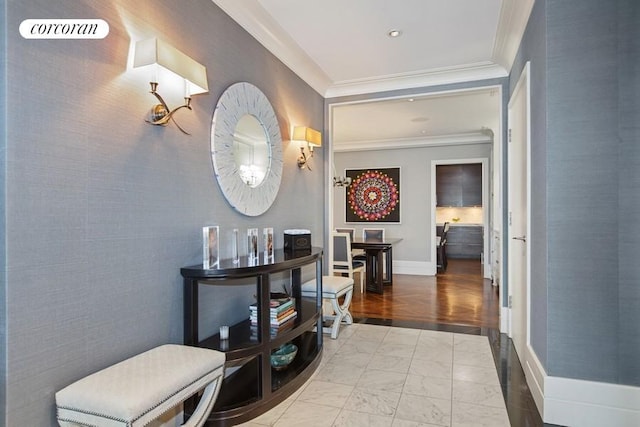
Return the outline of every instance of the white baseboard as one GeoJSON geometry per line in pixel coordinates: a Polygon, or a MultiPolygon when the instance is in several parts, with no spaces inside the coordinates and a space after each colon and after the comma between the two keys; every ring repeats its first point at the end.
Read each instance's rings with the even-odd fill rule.
{"type": "Polygon", "coordinates": [[[423,275],[432,276],[436,274],[436,267],[434,263],[430,262],[426,262],[406,261],[399,260],[397,261],[393,261],[393,270],[394,274],[419,275],[423,275]]]}
{"type": "Polygon", "coordinates": [[[500,312],[500,332],[505,334],[510,335],[510,309],[507,307],[502,307],[501,305],[500,312]]]}
{"type": "Polygon", "coordinates": [[[607,426],[626,427],[635,427],[640,426],[640,387],[548,376],[533,350],[528,347],[527,361],[523,366],[529,387],[535,400],[544,422],[566,426],[595,427],[607,426]]]}
{"type": "Polygon", "coordinates": [[[528,386],[540,414],[544,414],[544,382],[546,377],[546,373],[536,354],[533,350],[530,345],[527,345],[526,352],[526,360],[521,364],[524,371],[528,386]]]}
{"type": "Polygon", "coordinates": [[[492,269],[491,264],[485,263],[483,265],[483,277],[486,279],[492,280],[493,278],[492,269]]]}

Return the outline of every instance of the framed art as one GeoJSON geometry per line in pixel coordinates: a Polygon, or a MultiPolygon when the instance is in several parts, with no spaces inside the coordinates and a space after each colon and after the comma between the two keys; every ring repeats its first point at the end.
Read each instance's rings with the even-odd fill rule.
{"type": "Polygon", "coordinates": [[[351,185],[346,188],[345,195],[345,219],[347,223],[400,223],[400,167],[390,168],[346,169],[346,176],[352,180],[351,185]]]}
{"type": "Polygon", "coordinates": [[[264,255],[265,259],[270,259],[274,256],[273,239],[273,227],[268,227],[263,229],[263,235],[264,255]]]}
{"type": "Polygon", "coordinates": [[[215,268],[219,266],[219,226],[205,226],[203,229],[203,268],[208,269],[215,268]]]}
{"type": "Polygon", "coordinates": [[[247,247],[248,257],[251,259],[258,259],[258,228],[251,228],[247,230],[247,247]]]}

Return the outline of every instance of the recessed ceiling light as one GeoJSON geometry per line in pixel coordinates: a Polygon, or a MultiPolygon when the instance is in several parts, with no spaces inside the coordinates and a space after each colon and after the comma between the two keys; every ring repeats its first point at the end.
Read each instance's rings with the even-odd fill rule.
{"type": "Polygon", "coordinates": [[[413,102],[416,100],[414,98],[410,98],[409,97],[408,102],[413,102]]]}
{"type": "Polygon", "coordinates": [[[400,36],[402,33],[402,31],[397,29],[392,29],[394,30],[391,30],[387,33],[389,37],[395,38],[400,36]]]}

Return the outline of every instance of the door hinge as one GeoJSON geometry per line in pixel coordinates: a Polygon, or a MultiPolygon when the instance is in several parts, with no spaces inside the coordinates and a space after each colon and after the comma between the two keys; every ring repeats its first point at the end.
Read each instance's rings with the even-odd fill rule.
{"type": "Polygon", "coordinates": [[[512,141],[512,130],[510,127],[508,130],[508,142],[511,143],[512,141]]]}
{"type": "Polygon", "coordinates": [[[508,225],[511,226],[512,226],[512,213],[510,210],[508,218],[508,225]]]}
{"type": "Polygon", "coordinates": [[[512,295],[509,295],[508,298],[508,308],[511,309],[513,305],[513,299],[512,295]]]}

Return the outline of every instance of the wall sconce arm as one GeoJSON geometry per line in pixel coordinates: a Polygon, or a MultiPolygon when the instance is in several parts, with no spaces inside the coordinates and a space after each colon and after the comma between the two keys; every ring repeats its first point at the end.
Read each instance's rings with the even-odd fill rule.
{"type": "Polygon", "coordinates": [[[304,151],[304,147],[300,147],[301,153],[297,160],[297,164],[300,169],[306,168],[310,171],[312,170],[310,166],[307,161],[307,158],[304,151]]]}
{"type": "Polygon", "coordinates": [[[155,125],[166,126],[171,119],[174,123],[185,135],[190,135],[190,133],[186,132],[177,122],[172,116],[180,109],[185,108],[192,110],[190,103],[192,98],[188,97],[185,97],[185,104],[178,107],[172,110],[170,110],[165,101],[157,91],[158,82],[150,82],[151,89],[150,93],[156,97],[160,103],[152,107],[151,114],[151,120],[146,120],[146,122],[155,125]]]}

